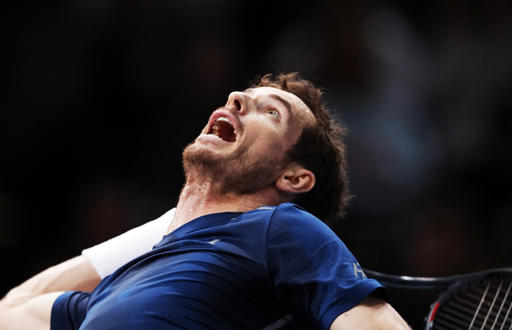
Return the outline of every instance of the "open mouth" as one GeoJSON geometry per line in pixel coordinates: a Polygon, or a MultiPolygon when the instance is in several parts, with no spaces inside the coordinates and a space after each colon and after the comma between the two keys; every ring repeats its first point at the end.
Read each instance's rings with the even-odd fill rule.
{"type": "Polygon", "coordinates": [[[233,126],[230,121],[227,117],[221,117],[217,118],[208,132],[208,134],[214,135],[227,142],[235,142],[237,137],[236,132],[233,126]]]}

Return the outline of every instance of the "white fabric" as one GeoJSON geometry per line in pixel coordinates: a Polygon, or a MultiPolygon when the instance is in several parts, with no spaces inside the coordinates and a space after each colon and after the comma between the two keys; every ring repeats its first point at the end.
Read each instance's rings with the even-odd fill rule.
{"type": "Polygon", "coordinates": [[[160,241],[166,232],[174,216],[175,207],[158,218],[128,231],[106,241],[89,248],[83,250],[82,255],[86,256],[91,262],[102,279],[112,273],[118,268],[127,262],[151,250],[154,245],[160,241]]]}

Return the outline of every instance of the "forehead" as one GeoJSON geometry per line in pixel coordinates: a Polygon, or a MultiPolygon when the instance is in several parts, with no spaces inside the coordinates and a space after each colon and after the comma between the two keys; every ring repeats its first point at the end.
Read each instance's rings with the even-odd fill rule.
{"type": "Polygon", "coordinates": [[[245,91],[255,97],[267,97],[277,99],[281,99],[286,102],[290,105],[290,111],[292,112],[292,116],[298,116],[303,118],[307,118],[307,120],[316,120],[313,114],[309,108],[299,97],[294,94],[277,88],[271,87],[258,87],[256,88],[250,88],[245,91]]]}

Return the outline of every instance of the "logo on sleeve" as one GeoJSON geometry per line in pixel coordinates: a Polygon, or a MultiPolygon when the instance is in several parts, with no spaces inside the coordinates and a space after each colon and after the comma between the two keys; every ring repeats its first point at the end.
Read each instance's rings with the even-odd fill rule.
{"type": "Polygon", "coordinates": [[[355,276],[362,279],[368,278],[367,277],[362,268],[359,264],[358,262],[354,262],[353,265],[353,271],[355,276]]]}

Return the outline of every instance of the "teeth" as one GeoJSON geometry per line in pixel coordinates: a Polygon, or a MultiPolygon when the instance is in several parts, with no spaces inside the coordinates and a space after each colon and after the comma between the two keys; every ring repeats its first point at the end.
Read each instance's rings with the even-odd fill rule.
{"type": "Polygon", "coordinates": [[[219,138],[219,139],[229,141],[227,142],[232,142],[236,141],[237,137],[237,133],[233,125],[229,119],[229,118],[220,116],[216,119],[208,133],[219,138]],[[232,135],[228,132],[224,124],[219,123],[222,122],[226,123],[231,127],[232,131],[232,135]]]}
{"type": "Polygon", "coordinates": [[[217,121],[223,121],[227,122],[231,124],[230,120],[228,118],[224,117],[220,117],[215,120],[217,121]]]}

